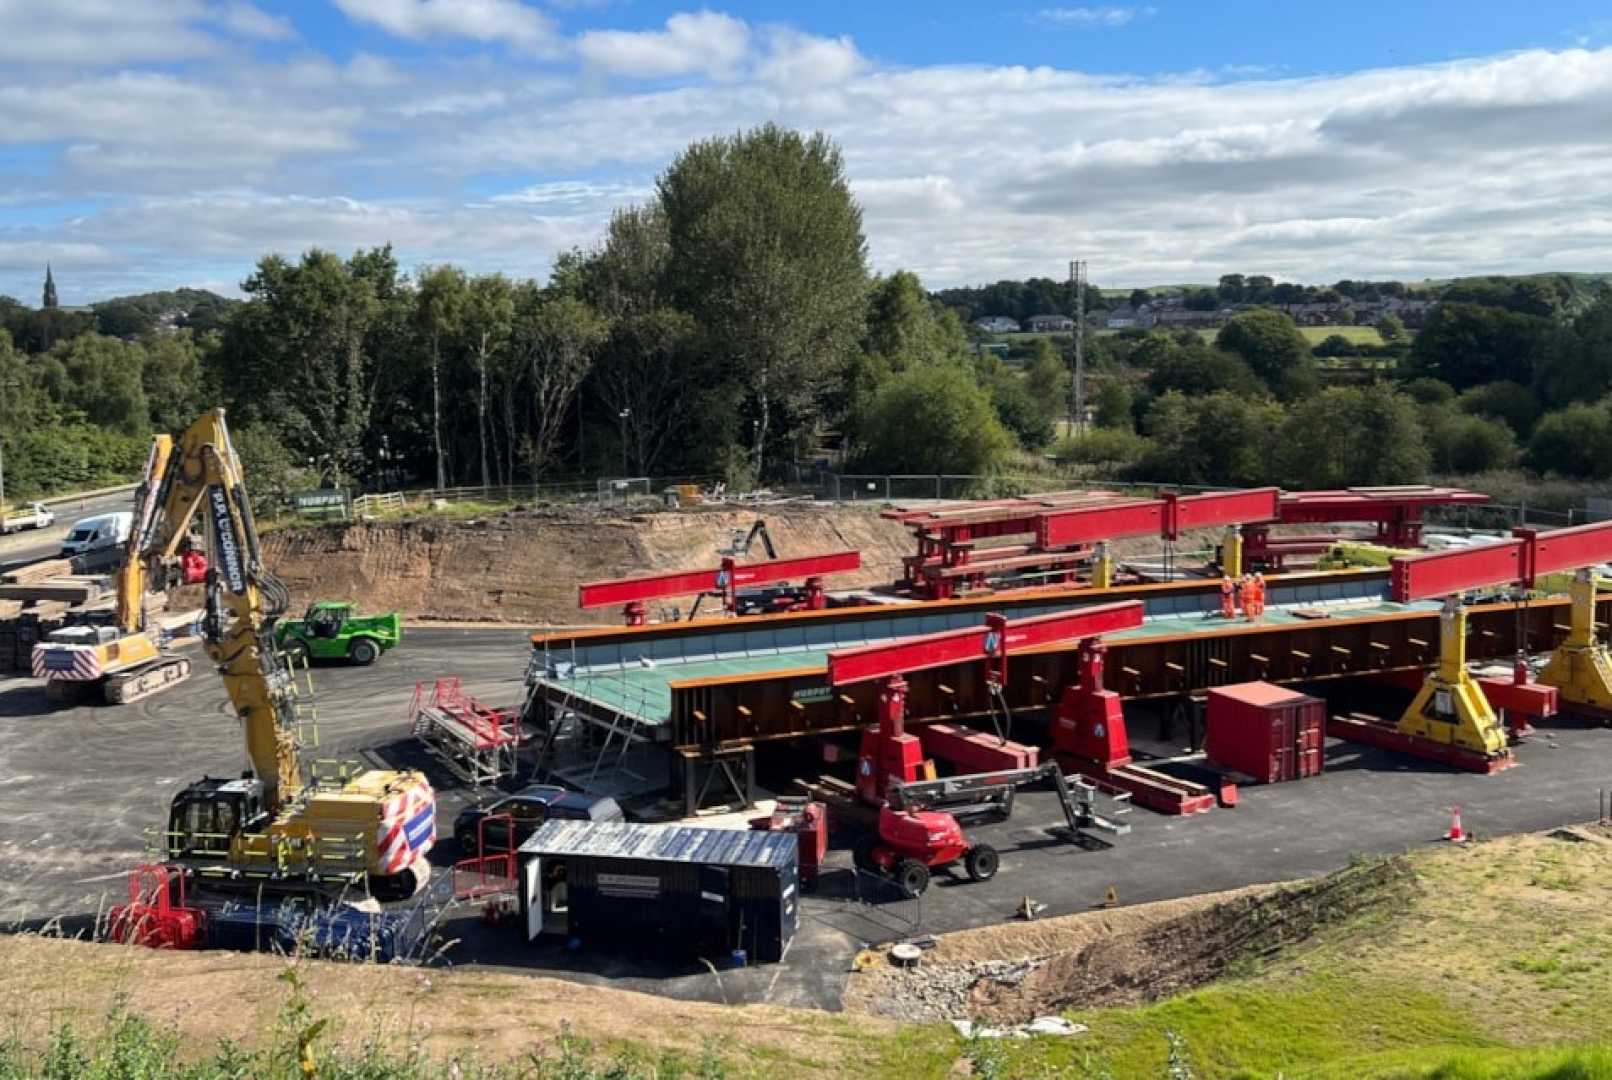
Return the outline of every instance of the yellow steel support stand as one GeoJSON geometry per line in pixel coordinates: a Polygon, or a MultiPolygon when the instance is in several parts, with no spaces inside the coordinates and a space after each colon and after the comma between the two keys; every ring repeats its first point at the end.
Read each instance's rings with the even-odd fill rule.
{"type": "Polygon", "coordinates": [[[1596,588],[1593,572],[1588,569],[1579,569],[1570,587],[1571,606],[1569,634],[1556,649],[1538,681],[1543,684],[1557,688],[1565,711],[1574,711],[1571,706],[1578,706],[1580,711],[1612,720],[1612,662],[1605,647],[1597,641],[1595,633],[1595,610],[1596,588]]]}
{"type": "Polygon", "coordinates": [[[1110,588],[1113,583],[1113,559],[1107,542],[1098,542],[1095,547],[1092,565],[1092,585],[1096,588],[1110,588]]]}
{"type": "Polygon", "coordinates": [[[1445,599],[1440,618],[1440,648],[1439,663],[1399,722],[1398,734],[1452,746],[1484,756],[1496,757],[1507,752],[1507,736],[1481,689],[1466,671],[1466,614],[1457,597],[1445,599]]]}
{"type": "Polygon", "coordinates": [[[1243,551],[1244,543],[1241,529],[1234,525],[1228,527],[1223,537],[1221,549],[1222,576],[1229,577],[1235,580],[1241,577],[1243,572],[1243,551]]]}

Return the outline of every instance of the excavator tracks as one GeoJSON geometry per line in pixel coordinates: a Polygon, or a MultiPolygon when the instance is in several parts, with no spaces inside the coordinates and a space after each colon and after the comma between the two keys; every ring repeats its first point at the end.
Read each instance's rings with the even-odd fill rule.
{"type": "Polygon", "coordinates": [[[128,704],[160,692],[187,679],[191,671],[191,661],[185,657],[170,656],[160,659],[126,672],[121,672],[108,676],[102,688],[106,704],[128,704]]]}

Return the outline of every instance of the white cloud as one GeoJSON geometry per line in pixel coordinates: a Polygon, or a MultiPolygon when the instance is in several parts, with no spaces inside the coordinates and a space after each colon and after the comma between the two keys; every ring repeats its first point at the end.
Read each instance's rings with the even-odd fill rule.
{"type": "Polygon", "coordinates": [[[559,47],[553,22],[547,15],[517,0],[334,0],[336,6],[352,20],[371,23],[396,36],[414,40],[445,38],[463,38],[486,43],[503,43],[534,54],[553,55],[559,47]]]}
{"type": "Polygon", "coordinates": [[[243,0],[233,0],[219,6],[210,17],[221,27],[236,35],[270,41],[288,40],[296,36],[290,21],[282,16],[272,15],[243,0]]]}
{"type": "Polygon", "coordinates": [[[758,75],[763,81],[786,87],[802,88],[842,82],[865,69],[868,65],[849,36],[826,38],[803,33],[789,28],[776,28],[770,33],[769,53],[759,66],[758,75]]]}
{"type": "Polygon", "coordinates": [[[726,77],[734,73],[747,56],[751,32],[743,21],[721,13],[703,11],[695,13],[679,13],[667,18],[664,31],[629,31],[607,30],[585,32],[576,41],[576,50],[589,67],[604,73],[641,78],[660,78],[700,73],[715,77],[726,77]]]}
{"type": "MultiPolygon", "coordinates": [[[[744,28],[745,45],[693,45],[671,22],[571,70],[512,62],[503,48],[467,55],[458,49],[395,61],[370,53],[339,61],[306,46],[282,61],[218,39],[226,52],[159,71],[42,71],[0,63],[0,148],[22,150],[27,166],[0,167],[0,243],[31,258],[46,246],[100,261],[74,278],[93,298],[131,286],[241,277],[263,252],[395,242],[409,260],[542,275],[559,249],[596,242],[613,207],[649,197],[654,176],[689,142],[771,121],[832,136],[841,147],[877,269],[913,268],[932,286],[1057,273],[1070,257],[1085,257],[1104,286],[1215,279],[1221,272],[1268,273],[1298,280],[1612,268],[1612,160],[1604,131],[1612,106],[1612,49],[1547,51],[1303,78],[1217,76],[1102,77],[1055,67],[962,65],[891,68],[863,58],[853,42],[766,25],[744,28]],[[669,80],[648,86],[593,77],[631,72],[669,80]]],[[[0,291],[35,296],[38,282],[20,260],[0,266],[0,291]]]]}
{"type": "Polygon", "coordinates": [[[1154,6],[1135,7],[1121,6],[1078,6],[1047,8],[1038,11],[1038,20],[1058,25],[1084,27],[1118,27],[1126,25],[1137,19],[1150,17],[1157,13],[1154,6]]]}
{"type": "Polygon", "coordinates": [[[227,49],[231,37],[253,41],[282,41],[296,36],[288,19],[269,14],[245,0],[169,0],[148,6],[121,0],[53,0],[45,5],[21,0],[0,0],[0,60],[36,66],[110,67],[126,63],[174,61],[218,55],[227,49]]]}

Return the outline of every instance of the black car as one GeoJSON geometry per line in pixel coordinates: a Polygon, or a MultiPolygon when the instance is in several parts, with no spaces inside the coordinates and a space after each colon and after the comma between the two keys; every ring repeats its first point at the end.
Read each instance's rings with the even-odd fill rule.
{"type": "Polygon", "coordinates": [[[481,830],[488,852],[497,852],[518,846],[549,819],[606,822],[623,822],[624,816],[615,800],[607,796],[590,796],[553,785],[533,785],[484,805],[465,808],[455,820],[454,835],[459,851],[466,856],[477,854],[479,824],[486,818],[498,816],[481,830]],[[514,837],[510,838],[503,814],[513,823],[514,837]]]}

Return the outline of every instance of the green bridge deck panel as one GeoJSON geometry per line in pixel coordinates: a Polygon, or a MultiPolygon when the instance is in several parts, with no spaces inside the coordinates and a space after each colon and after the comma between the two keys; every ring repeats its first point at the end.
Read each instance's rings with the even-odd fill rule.
{"type": "MultiPolygon", "coordinates": [[[[825,667],[829,649],[801,649],[753,655],[679,662],[659,661],[653,665],[582,674],[568,679],[545,678],[540,681],[558,693],[569,692],[653,728],[669,721],[672,682],[762,674],[771,671],[825,667]]],[[[1142,627],[1104,635],[1108,642],[1187,634],[1213,635],[1227,629],[1253,625],[1242,619],[1232,621],[1197,614],[1150,619],[1142,627]]],[[[1329,622],[1345,622],[1353,619],[1412,611],[1437,611],[1440,605],[1437,600],[1404,604],[1389,602],[1361,603],[1328,607],[1329,622]]],[[[1315,620],[1295,615],[1288,609],[1269,608],[1258,625],[1316,625],[1315,620]]],[[[1313,605],[1299,604],[1293,607],[1303,611],[1313,605]]]]}

